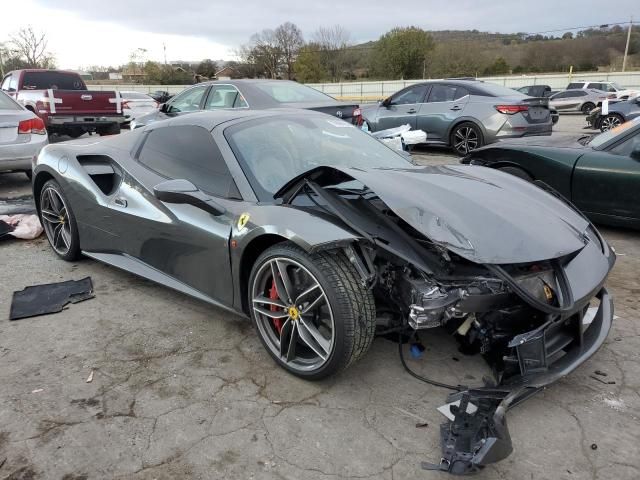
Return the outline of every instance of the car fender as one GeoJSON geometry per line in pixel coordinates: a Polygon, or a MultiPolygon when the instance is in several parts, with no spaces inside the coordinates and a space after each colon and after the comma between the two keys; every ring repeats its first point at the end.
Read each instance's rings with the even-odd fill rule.
{"type": "Polygon", "coordinates": [[[234,308],[246,312],[247,286],[251,270],[256,260],[263,251],[275,244],[288,241],[293,243],[310,254],[323,250],[340,248],[362,239],[359,235],[334,217],[320,213],[312,213],[296,208],[274,204],[273,206],[263,205],[234,213],[230,242],[230,257],[233,281],[235,287],[234,300],[234,308]]]}

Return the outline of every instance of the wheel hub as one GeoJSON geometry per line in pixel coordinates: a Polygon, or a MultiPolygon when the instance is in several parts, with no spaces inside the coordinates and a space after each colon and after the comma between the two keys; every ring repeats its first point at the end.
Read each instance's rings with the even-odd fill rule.
{"type": "Polygon", "coordinates": [[[295,306],[290,306],[288,309],[288,314],[290,318],[294,321],[295,321],[298,319],[299,315],[299,311],[297,307],[295,306]]]}

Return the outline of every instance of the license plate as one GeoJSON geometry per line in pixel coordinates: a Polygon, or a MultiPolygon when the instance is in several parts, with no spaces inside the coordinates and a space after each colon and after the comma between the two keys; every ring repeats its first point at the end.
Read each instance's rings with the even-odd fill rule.
{"type": "Polygon", "coordinates": [[[8,143],[13,141],[16,140],[17,136],[17,126],[12,126],[14,127],[6,127],[0,128],[0,143],[8,143]]]}
{"type": "Polygon", "coordinates": [[[529,110],[529,114],[532,120],[539,120],[543,119],[548,116],[549,113],[548,110],[542,107],[530,107],[529,110]]]}

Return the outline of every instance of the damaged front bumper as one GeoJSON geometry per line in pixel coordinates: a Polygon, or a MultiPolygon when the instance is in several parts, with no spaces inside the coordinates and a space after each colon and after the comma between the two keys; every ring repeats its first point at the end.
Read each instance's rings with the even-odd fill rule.
{"type": "Polygon", "coordinates": [[[604,342],[612,325],[613,315],[613,301],[606,289],[602,288],[595,297],[600,301],[594,316],[586,315],[587,309],[580,315],[577,333],[573,343],[563,351],[562,356],[547,364],[546,355],[553,353],[551,346],[556,340],[555,328],[563,319],[551,323],[534,335],[522,336],[516,351],[522,364],[531,364],[537,355],[539,360],[532,363],[538,367],[526,370],[525,374],[516,376],[504,385],[463,390],[450,395],[447,402],[460,402],[458,406],[450,406],[454,419],[441,425],[442,458],[438,464],[423,462],[422,467],[428,470],[438,470],[460,475],[477,472],[485,466],[506,458],[513,450],[506,420],[507,411],[552,383],[569,374],[596,352],[604,342]],[[478,409],[472,412],[468,407],[471,403],[478,409]]]}

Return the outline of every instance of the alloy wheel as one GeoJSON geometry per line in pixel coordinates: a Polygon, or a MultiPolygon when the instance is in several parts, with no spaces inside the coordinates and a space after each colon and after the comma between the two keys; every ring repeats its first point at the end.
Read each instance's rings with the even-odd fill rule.
{"type": "Polygon", "coordinates": [[[303,372],[313,371],[322,367],[329,359],[333,350],[335,338],[335,324],[332,310],[325,291],[312,273],[298,262],[284,257],[275,257],[265,262],[256,273],[252,288],[252,306],[259,331],[269,349],[292,369],[303,372]]]}
{"type": "Polygon", "coordinates": [[[40,200],[40,212],[44,230],[51,245],[58,254],[63,255],[67,254],[71,248],[72,237],[71,230],[71,225],[68,213],[67,207],[61,195],[60,195],[53,187],[49,186],[41,191],[40,200]]]}
{"type": "Polygon", "coordinates": [[[464,126],[457,129],[454,134],[454,147],[456,151],[462,154],[466,154],[473,150],[477,148],[479,144],[479,140],[478,135],[474,128],[469,126],[464,126]]]}
{"type": "Polygon", "coordinates": [[[622,124],[622,122],[620,118],[612,115],[613,116],[608,116],[603,119],[601,123],[601,131],[607,131],[618,126],[622,124]]]}

